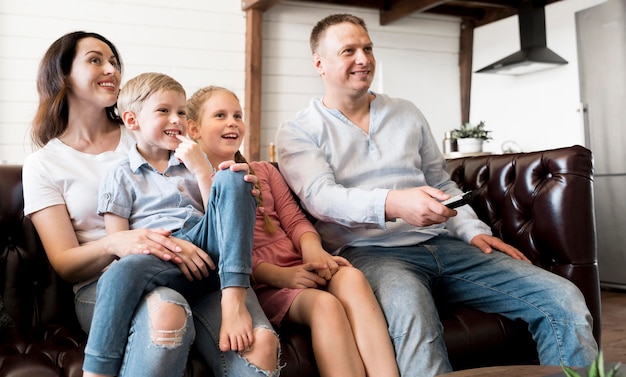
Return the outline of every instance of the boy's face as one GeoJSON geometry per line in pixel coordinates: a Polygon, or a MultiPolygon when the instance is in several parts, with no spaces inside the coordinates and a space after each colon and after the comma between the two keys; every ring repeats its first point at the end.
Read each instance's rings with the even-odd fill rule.
{"type": "Polygon", "coordinates": [[[204,153],[208,156],[212,163],[233,159],[235,154],[242,144],[245,133],[245,125],[243,121],[242,109],[238,100],[231,92],[220,90],[212,94],[202,105],[201,114],[201,118],[196,122],[191,121],[189,129],[190,136],[196,140],[200,145],[204,153]]]}
{"type": "Polygon", "coordinates": [[[127,126],[134,131],[138,146],[141,151],[175,150],[178,146],[180,142],[176,136],[179,135],[186,135],[187,131],[187,118],[186,99],[184,94],[180,92],[172,90],[161,90],[154,93],[143,102],[142,108],[138,113],[126,112],[122,115],[127,126]]]}

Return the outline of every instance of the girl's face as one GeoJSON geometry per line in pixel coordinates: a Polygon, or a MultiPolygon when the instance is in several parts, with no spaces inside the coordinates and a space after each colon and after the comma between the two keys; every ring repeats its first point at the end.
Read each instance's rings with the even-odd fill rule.
{"type": "Polygon", "coordinates": [[[177,135],[185,135],[187,131],[186,94],[173,90],[159,90],[151,95],[143,102],[141,110],[137,113],[129,111],[123,113],[122,116],[129,128],[135,132],[138,148],[142,153],[154,156],[159,155],[159,152],[166,151],[172,151],[176,149],[180,143],[177,135]]]}
{"type": "Polygon", "coordinates": [[[241,106],[237,98],[231,92],[224,90],[215,90],[204,102],[199,112],[200,117],[197,121],[189,120],[189,135],[199,143],[203,151],[208,157],[213,166],[217,166],[220,162],[228,160],[233,160],[235,154],[241,146],[245,132],[245,128],[241,106]]]}
{"type": "Polygon", "coordinates": [[[95,38],[89,37],[81,39],[77,44],[76,50],[68,80],[68,102],[77,104],[69,106],[73,109],[87,109],[95,107],[101,110],[114,105],[117,99],[121,77],[119,62],[107,44],[95,38]]]}

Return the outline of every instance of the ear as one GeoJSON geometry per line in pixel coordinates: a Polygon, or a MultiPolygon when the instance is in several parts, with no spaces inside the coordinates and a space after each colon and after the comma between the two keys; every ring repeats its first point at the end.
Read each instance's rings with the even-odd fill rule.
{"type": "Polygon", "coordinates": [[[134,131],[139,129],[139,124],[136,116],[134,112],[130,111],[126,111],[122,113],[122,119],[127,128],[134,131]]]}
{"type": "Polygon", "coordinates": [[[201,137],[200,128],[199,126],[194,120],[188,119],[187,123],[188,125],[188,133],[189,137],[195,141],[199,140],[201,137]]]}
{"type": "Polygon", "coordinates": [[[318,73],[319,75],[323,75],[322,58],[320,54],[318,53],[316,53],[312,55],[312,63],[314,68],[318,73]]]}

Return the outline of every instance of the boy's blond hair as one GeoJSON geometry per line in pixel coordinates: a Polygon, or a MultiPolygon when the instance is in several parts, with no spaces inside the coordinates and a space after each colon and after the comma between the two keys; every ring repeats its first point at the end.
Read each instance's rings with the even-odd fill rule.
{"type": "Polygon", "coordinates": [[[161,73],[150,72],[139,75],[131,79],[121,88],[117,102],[118,111],[121,114],[127,111],[131,111],[137,113],[141,111],[144,101],[148,99],[153,94],[160,91],[176,91],[186,96],[186,92],[181,84],[170,76],[161,73]]]}

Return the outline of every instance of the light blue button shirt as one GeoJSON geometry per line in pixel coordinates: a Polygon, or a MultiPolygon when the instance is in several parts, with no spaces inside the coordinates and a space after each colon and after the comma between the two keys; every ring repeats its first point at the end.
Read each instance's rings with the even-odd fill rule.
{"type": "Polygon", "coordinates": [[[106,174],[99,187],[98,204],[97,214],[112,213],[129,220],[130,229],[142,228],[151,229],[161,228],[173,231],[196,224],[202,218],[204,211],[202,199],[196,177],[171,152],[167,168],[162,174],[152,167],[140,154],[134,146],[129,152],[129,157],[111,170],[106,174]]]}
{"type": "Polygon", "coordinates": [[[316,225],[327,248],[336,251],[345,246],[403,246],[416,244],[449,231],[467,241],[479,233],[491,234],[489,227],[478,219],[469,205],[458,208],[459,214],[446,223],[425,227],[415,227],[401,220],[385,221],[385,202],[388,191],[430,185],[453,195],[461,192],[445,170],[445,162],[425,118],[412,102],[377,93],[370,105],[370,122],[369,133],[365,132],[337,110],[326,108],[320,99],[313,99],[308,108],[298,113],[294,119],[283,123],[278,129],[276,139],[278,162],[284,177],[310,213],[319,220],[316,225]]]}

